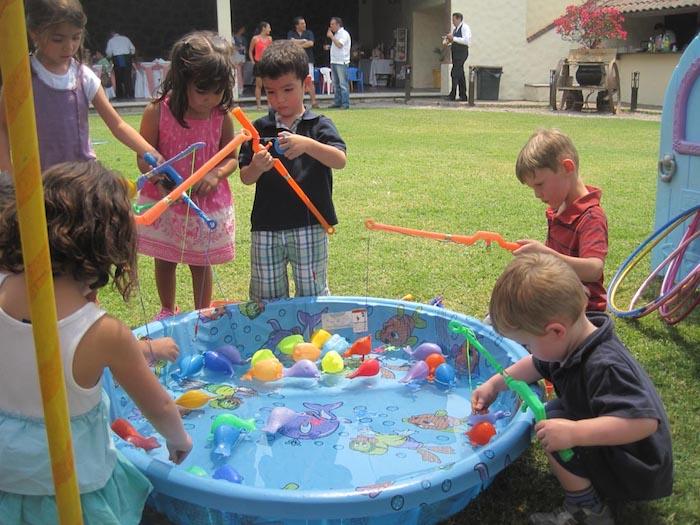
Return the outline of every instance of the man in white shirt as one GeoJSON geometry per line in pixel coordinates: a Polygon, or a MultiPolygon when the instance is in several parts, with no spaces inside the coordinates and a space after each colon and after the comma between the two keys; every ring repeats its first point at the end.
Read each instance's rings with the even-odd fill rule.
{"type": "Polygon", "coordinates": [[[343,23],[341,17],[332,17],[330,21],[330,26],[327,32],[327,37],[331,40],[330,51],[330,61],[332,72],[334,92],[334,104],[329,107],[336,108],[349,109],[349,85],[347,71],[350,61],[351,37],[349,33],[343,28],[343,23]]]}
{"type": "Polygon", "coordinates": [[[469,47],[471,40],[471,32],[469,26],[463,22],[463,15],[456,11],[452,16],[453,31],[443,37],[443,41],[451,47],[452,63],[452,69],[451,73],[452,85],[447,100],[454,100],[459,93],[459,101],[467,101],[467,93],[464,66],[469,54],[469,47]]]}
{"type": "Polygon", "coordinates": [[[116,98],[134,98],[134,88],[132,78],[132,58],[135,53],[135,47],[129,38],[112,31],[111,36],[107,44],[105,55],[113,60],[116,85],[116,98]]]}

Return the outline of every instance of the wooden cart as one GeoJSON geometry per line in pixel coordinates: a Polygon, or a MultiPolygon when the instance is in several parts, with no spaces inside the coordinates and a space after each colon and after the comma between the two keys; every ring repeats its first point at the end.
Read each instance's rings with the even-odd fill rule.
{"type": "Polygon", "coordinates": [[[559,109],[579,111],[587,110],[606,111],[616,114],[620,107],[620,77],[618,67],[616,63],[616,49],[577,49],[571,51],[568,57],[559,61],[553,81],[557,95],[554,101],[555,106],[559,101],[559,109]],[[599,80],[595,80],[593,84],[582,84],[575,79],[583,74],[585,70],[593,74],[600,72],[599,80]],[[595,93],[595,98],[591,100],[595,93]]]}

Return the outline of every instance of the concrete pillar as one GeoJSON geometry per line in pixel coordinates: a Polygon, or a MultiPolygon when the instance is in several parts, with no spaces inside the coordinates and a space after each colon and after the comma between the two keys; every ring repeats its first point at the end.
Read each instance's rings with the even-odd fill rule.
{"type": "Polygon", "coordinates": [[[228,40],[232,42],[232,35],[231,12],[230,0],[217,0],[216,4],[217,6],[217,30],[219,34],[228,40]]]}

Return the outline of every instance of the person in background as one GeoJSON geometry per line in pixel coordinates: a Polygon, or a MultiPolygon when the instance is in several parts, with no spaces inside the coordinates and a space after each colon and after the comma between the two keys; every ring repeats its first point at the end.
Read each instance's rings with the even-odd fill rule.
{"type": "Polygon", "coordinates": [[[654,27],[653,45],[656,52],[669,52],[677,49],[677,40],[675,32],[669,29],[667,29],[663,23],[657,23],[654,27]]]}
{"type": "MultiPolygon", "coordinates": [[[[271,31],[271,25],[265,21],[261,21],[258,26],[256,34],[251,40],[249,48],[249,56],[251,60],[255,65],[261,58],[266,48],[272,43],[272,39],[270,35],[271,31]]],[[[256,109],[262,109],[261,103],[262,89],[262,80],[257,73],[257,68],[254,66],[255,86],[256,109]]]]}
{"type": "Polygon", "coordinates": [[[454,101],[458,96],[460,101],[467,101],[467,90],[464,66],[469,54],[469,46],[471,42],[471,32],[469,26],[463,22],[463,13],[455,12],[452,16],[453,31],[443,36],[443,44],[447,45],[451,48],[452,62],[451,79],[452,83],[450,92],[446,99],[454,101]]]}
{"type": "Polygon", "coordinates": [[[245,36],[246,26],[242,24],[235,32],[233,36],[233,44],[234,48],[233,63],[236,73],[235,73],[236,99],[243,95],[245,78],[244,69],[248,46],[247,38],[245,36]]]}
{"type": "Polygon", "coordinates": [[[134,86],[132,76],[132,72],[133,56],[136,52],[135,47],[129,38],[120,34],[116,31],[112,31],[106,47],[105,55],[113,60],[116,85],[116,97],[119,99],[134,99],[134,86]]]}
{"type": "Polygon", "coordinates": [[[305,88],[309,94],[311,100],[312,108],[317,109],[319,106],[316,100],[316,96],[314,78],[314,36],[313,32],[307,29],[305,19],[299,16],[294,19],[294,30],[288,32],[287,37],[302,48],[306,53],[308,58],[309,74],[311,78],[311,84],[305,83],[305,88]]]}
{"type": "MultiPolygon", "coordinates": [[[[185,430],[176,405],[147,364],[139,345],[128,326],[111,316],[87,298],[86,290],[97,290],[112,281],[113,286],[126,301],[137,286],[136,233],[131,203],[123,177],[105,168],[96,160],[56,164],[43,174],[43,194],[60,342],[61,366],[54,372],[64,375],[80,498],[85,525],[136,525],[140,524],[145,501],[152,487],[148,479],[115,448],[110,427],[110,408],[102,387],[102,376],[107,368],[164,440],[171,461],[180,464],[192,449],[192,440],[185,430]]],[[[16,203],[10,202],[0,212],[0,335],[3,341],[0,375],[0,524],[42,525],[59,523],[55,489],[46,437],[46,426],[39,386],[38,369],[32,333],[32,315],[27,294],[16,203]]]]}
{"type": "Polygon", "coordinates": [[[330,51],[330,62],[332,71],[334,92],[334,102],[331,108],[349,109],[349,84],[347,71],[350,62],[351,40],[349,32],[344,29],[341,17],[332,17],[326,35],[331,40],[330,51]]]}

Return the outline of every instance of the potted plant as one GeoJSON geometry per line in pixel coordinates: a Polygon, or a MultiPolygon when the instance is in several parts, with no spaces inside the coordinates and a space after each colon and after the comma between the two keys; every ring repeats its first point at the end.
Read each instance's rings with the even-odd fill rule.
{"type": "MultiPolygon", "coordinates": [[[[588,0],[579,5],[570,5],[566,7],[564,14],[553,22],[557,32],[565,40],[579,43],[583,48],[572,52],[580,61],[604,61],[615,54],[615,49],[601,49],[600,45],[604,40],[617,39],[626,40],[627,34],[623,28],[624,18],[621,12],[613,7],[602,6],[598,0],[588,0]]],[[[589,66],[582,65],[577,69],[576,78],[580,85],[597,85],[601,82],[603,70],[600,66],[593,65],[589,66]]]]}

